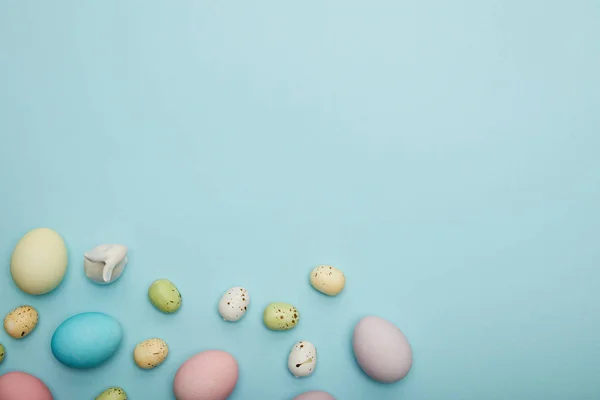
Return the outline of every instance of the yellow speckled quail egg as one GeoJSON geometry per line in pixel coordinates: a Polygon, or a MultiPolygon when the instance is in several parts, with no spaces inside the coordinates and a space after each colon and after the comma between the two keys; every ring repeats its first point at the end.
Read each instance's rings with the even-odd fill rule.
{"type": "Polygon", "coordinates": [[[7,314],[4,320],[4,329],[10,336],[16,339],[21,339],[29,335],[34,330],[37,325],[39,317],[37,310],[33,307],[28,305],[24,305],[16,308],[7,314]]]}
{"type": "Polygon", "coordinates": [[[164,362],[168,354],[168,347],[165,341],[158,338],[151,338],[143,341],[136,345],[133,356],[136,364],[139,368],[146,369],[152,369],[164,362]]]}
{"type": "Polygon", "coordinates": [[[329,296],[336,296],[344,289],[346,280],[343,272],[335,267],[328,265],[319,265],[312,270],[310,276],[310,282],[314,289],[329,296]]]}

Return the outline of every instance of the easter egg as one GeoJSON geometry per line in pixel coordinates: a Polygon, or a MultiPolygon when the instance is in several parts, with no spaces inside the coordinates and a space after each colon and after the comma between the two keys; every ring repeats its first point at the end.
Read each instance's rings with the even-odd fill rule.
{"type": "Polygon", "coordinates": [[[147,339],[136,345],[133,355],[134,361],[139,368],[144,369],[151,369],[155,368],[164,362],[168,355],[168,346],[165,341],[158,338],[154,338],[150,339],[147,339]]]}
{"type": "Polygon", "coordinates": [[[182,297],[176,286],[170,281],[166,279],[159,279],[152,283],[148,290],[148,296],[151,303],[160,311],[164,313],[174,313],[181,307],[182,301],[182,297]]]}
{"type": "Polygon", "coordinates": [[[0,346],[0,365],[3,361],[5,356],[5,350],[3,345],[1,343],[0,346]]]}
{"type": "Polygon", "coordinates": [[[71,368],[80,369],[94,368],[98,366],[113,356],[119,348],[123,335],[120,323],[112,317],[103,313],[95,312],[86,312],[69,317],[57,327],[51,339],[51,350],[56,359],[64,365],[71,368]]]}
{"type": "Polygon", "coordinates": [[[67,250],[63,238],[56,232],[47,228],[37,228],[24,235],[17,244],[12,254],[10,269],[13,280],[18,288],[27,294],[38,295],[48,293],[57,287],[65,277],[68,261],[67,250]]]}
{"type": "Polygon", "coordinates": [[[307,341],[298,341],[293,347],[288,357],[288,370],[297,378],[311,376],[316,367],[317,357],[317,351],[314,345],[307,341]]]}
{"type": "Polygon", "coordinates": [[[19,399],[26,400],[53,400],[53,395],[49,389],[41,380],[34,376],[24,372],[9,372],[0,376],[0,400],[15,400],[19,399]]]}
{"type": "Polygon", "coordinates": [[[127,395],[125,391],[121,388],[119,387],[112,387],[107,389],[95,398],[95,400],[127,400],[127,395]]]}
{"type": "Polygon", "coordinates": [[[310,274],[310,282],[314,289],[329,296],[336,296],[344,289],[346,280],[343,272],[335,267],[328,265],[319,265],[312,270],[310,274]]]}
{"type": "Polygon", "coordinates": [[[224,321],[235,322],[241,319],[245,314],[250,303],[250,299],[247,289],[240,287],[232,287],[223,295],[218,304],[218,311],[224,321]]]}
{"type": "Polygon", "coordinates": [[[10,336],[16,339],[22,339],[29,335],[36,327],[39,319],[38,311],[34,307],[27,305],[16,308],[7,314],[4,320],[4,329],[10,336]]]}
{"type": "Polygon", "coordinates": [[[299,395],[294,398],[293,400],[336,400],[332,395],[326,392],[320,391],[309,391],[311,392],[306,392],[299,395]]]}
{"type": "Polygon", "coordinates": [[[195,355],[190,358],[181,365],[176,374],[174,379],[173,388],[174,393],[177,400],[225,400],[230,396],[234,389],[238,379],[238,365],[234,357],[224,351],[214,350],[210,350],[195,355]]]}
{"type": "Polygon", "coordinates": [[[290,304],[282,302],[276,302],[268,304],[263,313],[263,321],[266,327],[272,330],[281,331],[293,329],[299,321],[300,317],[300,313],[295,307],[290,304]]]}
{"type": "Polygon", "coordinates": [[[369,316],[360,320],[355,327],[353,335],[353,349],[358,364],[369,377],[376,381],[384,383],[392,383],[403,379],[408,373],[412,365],[412,351],[407,339],[400,329],[390,322],[382,318],[374,316],[369,316]]]}

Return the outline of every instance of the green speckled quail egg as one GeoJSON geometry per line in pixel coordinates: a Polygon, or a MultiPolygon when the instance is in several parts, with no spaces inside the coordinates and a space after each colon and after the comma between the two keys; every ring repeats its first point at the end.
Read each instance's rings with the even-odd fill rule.
{"type": "Polygon", "coordinates": [[[268,305],[265,309],[263,315],[263,319],[264,323],[269,329],[278,331],[289,330],[295,327],[298,323],[300,318],[300,314],[296,308],[290,304],[282,302],[275,302],[268,305]]]}
{"type": "Polygon", "coordinates": [[[136,364],[139,368],[146,369],[152,369],[164,362],[168,354],[168,346],[163,340],[156,338],[152,338],[143,341],[136,345],[133,356],[136,364]]]}
{"type": "Polygon", "coordinates": [[[245,314],[250,303],[250,298],[246,289],[241,287],[232,287],[223,295],[219,303],[218,308],[219,313],[225,321],[235,322],[241,319],[245,314]]]}
{"type": "Polygon", "coordinates": [[[95,400],[127,400],[127,396],[126,392],[122,389],[118,387],[111,387],[105,391],[95,398],[95,400]]]}
{"type": "Polygon", "coordinates": [[[288,359],[288,370],[297,378],[311,376],[316,367],[317,357],[317,351],[315,347],[312,343],[305,341],[300,341],[295,344],[290,353],[288,359]]]}
{"type": "Polygon", "coordinates": [[[182,303],[182,297],[176,286],[170,281],[166,279],[160,279],[153,282],[149,288],[148,295],[150,302],[160,311],[164,313],[174,313],[179,309],[182,303]]]}
{"type": "Polygon", "coordinates": [[[0,363],[2,363],[4,359],[5,355],[5,350],[3,345],[1,343],[0,345],[0,363]]]}

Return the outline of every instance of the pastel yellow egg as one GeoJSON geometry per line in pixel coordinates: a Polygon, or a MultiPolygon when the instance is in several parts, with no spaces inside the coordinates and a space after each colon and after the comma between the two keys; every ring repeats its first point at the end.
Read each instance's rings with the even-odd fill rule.
{"type": "Polygon", "coordinates": [[[39,318],[37,310],[33,307],[28,305],[24,305],[16,308],[7,314],[4,320],[4,329],[10,336],[16,339],[22,339],[31,333],[37,325],[39,318]]]}
{"type": "Polygon", "coordinates": [[[152,369],[164,362],[168,354],[168,346],[163,340],[156,338],[148,339],[141,342],[135,347],[133,357],[136,364],[139,368],[146,369],[152,369]]]}
{"type": "Polygon", "coordinates": [[[62,281],[66,272],[68,261],[68,256],[65,242],[57,232],[47,228],[37,228],[24,235],[17,244],[12,255],[10,266],[12,278],[18,288],[27,294],[38,295],[47,293],[55,289],[62,281]]]}
{"type": "Polygon", "coordinates": [[[336,296],[344,289],[346,280],[343,272],[335,267],[328,265],[319,265],[312,270],[310,276],[310,282],[314,289],[329,296],[336,296]]]}

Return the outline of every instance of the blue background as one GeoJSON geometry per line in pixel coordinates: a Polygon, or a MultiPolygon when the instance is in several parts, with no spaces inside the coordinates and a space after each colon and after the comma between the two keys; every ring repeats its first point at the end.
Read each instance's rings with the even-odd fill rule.
{"type": "Polygon", "coordinates": [[[0,207],[1,313],[28,302],[40,310],[40,325],[30,337],[17,342],[0,333],[8,353],[0,373],[22,368],[46,381],[58,400],[90,399],[110,385],[123,386],[132,399],[170,399],[173,374],[184,360],[203,349],[227,349],[240,361],[240,377],[233,399],[288,399],[305,390],[324,389],[343,399],[477,400],[600,399],[600,299],[600,246],[600,4],[596,1],[245,1],[0,1],[0,207]],[[127,331],[121,351],[101,369],[81,372],[64,369],[52,357],[49,346],[52,332],[64,318],[82,311],[104,311],[120,319],[127,331]],[[400,384],[384,386],[368,380],[353,361],[350,339],[354,323],[372,313],[394,321],[410,339],[416,359],[410,375],[400,384]],[[7,268],[13,247],[25,232],[40,225],[53,228],[66,238],[70,256],[69,272],[60,288],[48,296],[30,297],[16,290],[7,268]],[[130,263],[122,279],[109,287],[95,286],[83,277],[83,252],[108,241],[130,246],[130,263]],[[310,288],[307,273],[318,263],[331,263],[346,272],[348,282],[344,294],[329,299],[310,288]],[[146,289],[154,279],[170,278],[183,293],[183,308],[175,315],[161,315],[147,302],[146,289]],[[235,284],[247,287],[253,300],[247,316],[238,324],[223,323],[215,309],[222,292],[235,284]],[[315,375],[296,381],[286,369],[287,354],[296,340],[312,340],[321,354],[315,375]],[[289,333],[269,332],[262,326],[262,308],[273,300],[296,304],[303,317],[298,327],[289,333]],[[135,368],[131,355],[136,342],[158,336],[171,344],[167,362],[151,372],[135,368]]]}

